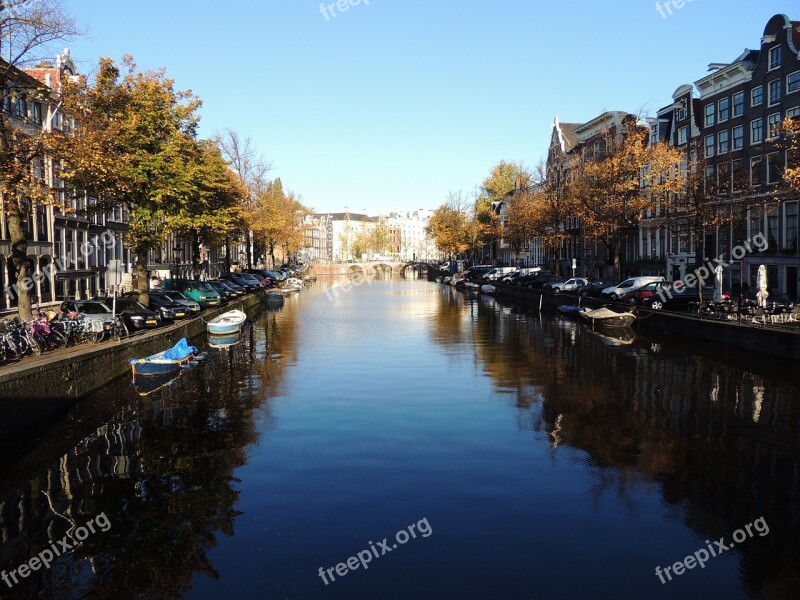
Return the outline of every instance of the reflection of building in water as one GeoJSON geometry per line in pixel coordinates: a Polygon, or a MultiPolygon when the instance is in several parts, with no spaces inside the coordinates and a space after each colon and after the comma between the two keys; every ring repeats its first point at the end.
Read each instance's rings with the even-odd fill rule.
{"type": "MultiPolygon", "coordinates": [[[[641,484],[658,485],[664,502],[703,539],[717,539],[762,516],[770,526],[770,535],[749,541],[740,548],[743,586],[780,597],[794,598],[787,590],[800,590],[800,521],[795,513],[800,504],[800,473],[797,448],[800,429],[800,391],[790,372],[756,359],[733,365],[672,340],[659,340],[659,353],[653,353],[651,340],[642,338],[629,345],[609,346],[587,329],[522,307],[514,308],[510,317],[497,309],[466,299],[456,308],[462,314],[481,313],[463,326],[435,338],[440,345],[472,345],[478,368],[493,377],[496,393],[513,395],[517,400],[519,428],[532,431],[560,453],[570,447],[588,455],[588,462],[598,472],[590,494],[621,493],[628,503],[636,503],[634,490],[641,484]]],[[[437,322],[452,322],[453,303],[443,302],[437,322]]]]}

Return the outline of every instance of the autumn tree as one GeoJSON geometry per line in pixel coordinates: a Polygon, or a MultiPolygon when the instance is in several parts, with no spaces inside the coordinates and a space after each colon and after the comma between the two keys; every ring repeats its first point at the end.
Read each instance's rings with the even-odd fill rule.
{"type": "Polygon", "coordinates": [[[450,257],[455,257],[469,248],[471,220],[468,205],[460,193],[451,193],[448,200],[436,209],[431,216],[425,231],[435,242],[438,249],[450,257]]]}
{"type": "Polygon", "coordinates": [[[784,173],[784,179],[788,187],[795,192],[800,192],[800,116],[793,118],[787,118],[783,124],[784,132],[790,140],[790,148],[788,154],[789,158],[789,162],[784,173]]]}
{"type": "Polygon", "coordinates": [[[637,228],[646,212],[671,194],[679,193],[681,186],[680,169],[682,152],[663,143],[650,145],[648,131],[630,119],[619,132],[611,130],[606,136],[604,153],[600,156],[589,156],[589,152],[585,150],[572,175],[569,190],[576,204],[577,212],[587,235],[600,240],[607,248],[614,261],[615,275],[620,276],[620,250],[623,231],[637,228]]]}
{"type": "Polygon", "coordinates": [[[163,70],[140,72],[130,56],[123,58],[125,73],[109,58],[102,58],[93,83],[85,81],[67,85],[63,97],[65,110],[76,119],[79,125],[72,137],[61,136],[53,150],[63,161],[62,178],[74,188],[84,190],[97,201],[95,210],[105,212],[121,206],[128,211],[129,227],[125,240],[136,256],[136,273],[140,301],[146,301],[149,283],[147,264],[149,251],[160,247],[173,227],[169,220],[174,217],[181,219],[180,213],[183,207],[197,197],[184,154],[195,138],[200,102],[191,92],[175,90],[173,80],[167,78],[163,70]]]}
{"type": "MultiPolygon", "coordinates": [[[[27,114],[20,114],[21,124],[13,122],[10,110],[0,110],[0,205],[7,219],[11,250],[11,277],[16,280],[19,313],[22,319],[31,319],[30,278],[33,266],[28,257],[28,244],[26,225],[31,213],[41,206],[57,203],[58,198],[42,177],[46,163],[46,130],[48,126],[29,121],[27,114]]],[[[23,108],[31,101],[49,101],[51,91],[19,70],[27,64],[49,55],[55,44],[73,38],[79,34],[73,18],[66,13],[60,0],[40,0],[36,2],[25,0],[0,0],[0,56],[7,57],[7,61],[0,59],[0,88],[3,108],[15,106],[18,100],[23,108]]]]}
{"type": "Polygon", "coordinates": [[[247,189],[224,159],[215,143],[208,140],[199,141],[186,137],[181,155],[174,158],[184,172],[181,181],[184,186],[181,195],[183,200],[164,221],[164,227],[167,232],[188,237],[192,251],[192,272],[195,280],[201,277],[201,245],[206,247],[230,239],[231,234],[240,226],[243,202],[247,195],[247,189]]]}

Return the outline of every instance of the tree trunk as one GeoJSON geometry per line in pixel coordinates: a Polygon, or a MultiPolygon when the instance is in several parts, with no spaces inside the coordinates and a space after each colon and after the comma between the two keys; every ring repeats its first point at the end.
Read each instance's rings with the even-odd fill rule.
{"type": "Polygon", "coordinates": [[[12,253],[11,260],[16,278],[16,288],[19,316],[21,320],[30,320],[32,316],[32,310],[31,291],[34,285],[31,278],[31,262],[27,256],[27,239],[24,228],[24,223],[27,216],[23,212],[17,201],[11,200],[8,215],[8,224],[12,253]]]}
{"type": "Polygon", "coordinates": [[[149,281],[147,265],[147,258],[148,254],[146,249],[142,248],[136,248],[136,267],[137,283],[138,301],[145,306],[147,306],[149,302],[149,281]]]}
{"type": "Polygon", "coordinates": [[[247,248],[246,252],[247,256],[247,268],[252,270],[253,266],[254,237],[252,230],[248,230],[246,236],[246,244],[247,248]]]}
{"type": "MultiPolygon", "coordinates": [[[[694,271],[695,275],[698,275],[700,268],[704,261],[704,241],[703,236],[701,233],[701,229],[695,227],[695,248],[694,271]]],[[[703,303],[703,294],[704,280],[697,276],[698,302],[703,303]]]]}
{"type": "Polygon", "coordinates": [[[225,263],[224,261],[225,274],[226,276],[230,274],[231,270],[230,251],[231,242],[230,237],[226,237],[225,242],[225,263]]]}

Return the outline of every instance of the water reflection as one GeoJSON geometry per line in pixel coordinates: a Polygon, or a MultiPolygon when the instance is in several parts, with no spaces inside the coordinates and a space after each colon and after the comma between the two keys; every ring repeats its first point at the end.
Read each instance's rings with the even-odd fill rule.
{"type": "Polygon", "coordinates": [[[270,424],[270,397],[277,393],[294,343],[293,312],[279,315],[270,314],[245,331],[241,340],[175,379],[140,378],[134,390],[127,378],[111,386],[100,395],[83,401],[38,444],[0,483],[0,569],[13,570],[76,527],[104,511],[111,521],[110,532],[89,537],[79,549],[59,557],[50,571],[36,571],[9,590],[12,597],[76,598],[81,597],[177,597],[189,590],[194,573],[218,576],[208,555],[220,536],[233,536],[240,490],[233,471],[247,461],[246,448],[257,441],[256,422],[270,424]],[[63,449],[58,449],[67,440],[76,440],[63,449]]]}
{"type": "Polygon", "coordinates": [[[739,549],[742,588],[757,597],[795,598],[800,582],[800,480],[798,432],[800,428],[800,399],[794,365],[750,355],[730,364],[727,351],[649,333],[593,331],[575,322],[502,301],[477,300],[442,286],[440,307],[432,325],[432,337],[450,356],[457,347],[473,348],[479,367],[489,374],[498,390],[516,397],[519,427],[543,436],[553,451],[568,446],[585,452],[587,462],[595,467],[595,480],[586,492],[597,499],[609,491],[635,511],[639,482],[657,484],[673,518],[692,528],[700,538],[717,539],[762,516],[770,525],[770,535],[750,541],[739,549]]]}

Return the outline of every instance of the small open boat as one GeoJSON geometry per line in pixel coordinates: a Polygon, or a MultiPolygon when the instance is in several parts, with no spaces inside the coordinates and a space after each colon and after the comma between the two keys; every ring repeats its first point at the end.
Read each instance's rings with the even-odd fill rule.
{"type": "Polygon", "coordinates": [[[496,293],[497,289],[494,285],[489,284],[485,284],[480,287],[480,289],[481,293],[485,294],[492,295],[496,293]]]}
{"type": "Polygon", "coordinates": [[[273,290],[267,292],[265,296],[265,301],[269,304],[283,304],[285,300],[285,296],[282,292],[273,290]]]}
{"type": "Polygon", "coordinates": [[[137,375],[160,375],[178,370],[184,365],[189,364],[199,350],[194,346],[190,346],[185,338],[182,338],[174,347],[164,351],[145,358],[135,359],[131,359],[129,363],[132,367],[134,382],[137,375]]]}
{"type": "Polygon", "coordinates": [[[577,317],[579,313],[585,312],[588,308],[580,306],[563,305],[558,307],[558,311],[561,315],[573,317],[577,317]]]}
{"type": "Polygon", "coordinates": [[[595,325],[609,327],[629,327],[635,321],[636,317],[632,312],[627,312],[619,313],[604,307],[593,310],[588,310],[578,313],[581,319],[591,325],[595,325]]]}
{"type": "Polygon", "coordinates": [[[247,317],[244,312],[235,309],[226,312],[218,316],[207,323],[207,329],[210,334],[215,335],[222,335],[236,333],[240,330],[247,317]]]}

